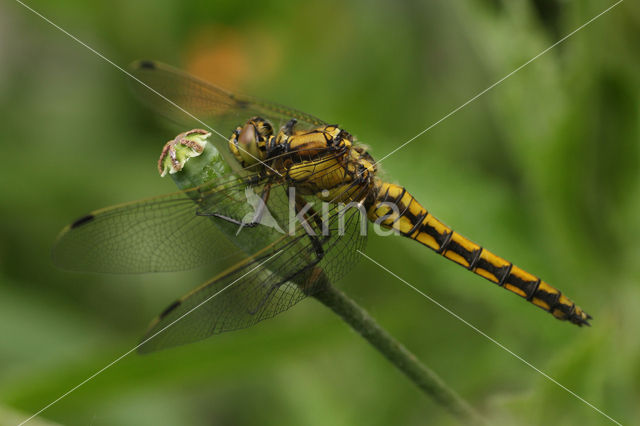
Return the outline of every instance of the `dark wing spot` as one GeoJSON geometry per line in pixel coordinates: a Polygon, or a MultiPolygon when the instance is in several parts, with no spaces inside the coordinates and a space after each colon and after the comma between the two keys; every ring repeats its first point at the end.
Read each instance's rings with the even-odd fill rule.
{"type": "Polygon", "coordinates": [[[181,302],[177,300],[173,302],[173,303],[163,310],[159,317],[160,320],[164,319],[167,315],[181,304],[181,302]]]}
{"type": "Polygon", "coordinates": [[[138,62],[137,67],[141,69],[156,69],[156,66],[154,62],[152,61],[146,60],[142,60],[138,62]]]}
{"type": "Polygon", "coordinates": [[[85,216],[78,219],[72,223],[70,228],[73,229],[85,224],[93,220],[95,216],[90,214],[85,216]]]}
{"type": "Polygon", "coordinates": [[[236,105],[238,108],[245,109],[249,107],[249,102],[247,101],[238,99],[234,97],[235,102],[236,100],[236,105]]]}

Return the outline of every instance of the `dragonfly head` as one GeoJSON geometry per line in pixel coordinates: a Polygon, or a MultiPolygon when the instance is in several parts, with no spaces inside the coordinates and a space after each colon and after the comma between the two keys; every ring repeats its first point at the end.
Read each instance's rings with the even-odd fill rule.
{"type": "Polygon", "coordinates": [[[237,160],[241,163],[243,167],[248,167],[257,164],[266,158],[266,144],[268,140],[273,134],[273,128],[269,122],[259,117],[253,117],[243,126],[236,129],[229,142],[229,148],[237,160]]]}

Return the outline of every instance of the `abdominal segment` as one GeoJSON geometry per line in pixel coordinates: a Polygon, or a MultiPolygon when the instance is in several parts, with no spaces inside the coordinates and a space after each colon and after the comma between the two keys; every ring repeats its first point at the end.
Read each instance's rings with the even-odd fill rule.
{"type": "Polygon", "coordinates": [[[589,315],[558,290],[540,279],[485,249],[454,231],[432,215],[410,194],[402,187],[391,183],[378,182],[376,199],[368,209],[369,219],[382,226],[397,231],[402,235],[417,241],[480,276],[524,298],[528,301],[545,310],[561,320],[567,320],[578,325],[588,325],[589,315]]]}

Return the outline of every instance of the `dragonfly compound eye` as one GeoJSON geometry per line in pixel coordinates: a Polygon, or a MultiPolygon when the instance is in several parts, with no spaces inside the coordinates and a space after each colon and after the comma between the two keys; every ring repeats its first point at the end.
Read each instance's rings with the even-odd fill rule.
{"type": "Polygon", "coordinates": [[[260,130],[256,127],[256,123],[249,121],[240,131],[235,142],[237,149],[237,154],[244,166],[254,165],[264,159],[264,147],[262,150],[260,145],[264,145],[264,137],[260,134],[260,130]]]}

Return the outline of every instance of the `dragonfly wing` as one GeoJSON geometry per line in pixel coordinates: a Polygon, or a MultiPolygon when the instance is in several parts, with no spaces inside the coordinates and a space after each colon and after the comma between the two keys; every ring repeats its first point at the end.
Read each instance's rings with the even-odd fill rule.
{"type": "Polygon", "coordinates": [[[260,116],[270,121],[277,129],[293,118],[298,120],[297,128],[310,129],[325,124],[322,120],[300,111],[251,97],[233,94],[168,65],[152,61],[137,61],[130,66],[131,73],[138,81],[132,82],[132,89],[143,102],[161,114],[181,124],[188,126],[205,127],[218,133],[225,142],[237,126],[241,126],[251,117],[260,116]]]}
{"type": "Polygon", "coordinates": [[[339,280],[352,268],[358,257],[357,249],[363,248],[366,237],[366,228],[362,229],[362,213],[356,209],[345,209],[334,205],[329,209],[328,235],[322,235],[322,226],[311,217],[307,223],[316,235],[312,235],[303,226],[299,226],[295,235],[285,234],[252,257],[194,290],[173,303],[152,323],[139,348],[139,352],[146,353],[203,339],[215,334],[247,327],[286,310],[307,296],[319,290],[324,283],[339,280]]]}
{"type": "Polygon", "coordinates": [[[237,226],[209,214],[201,215],[203,211],[211,212],[217,209],[229,217],[242,220],[252,208],[244,200],[244,190],[250,186],[247,180],[230,175],[192,189],[97,210],[79,219],[64,229],[58,238],[52,252],[53,261],[60,267],[72,270],[117,273],[137,273],[184,270],[211,264],[218,264],[225,267],[238,261],[240,257],[246,257],[246,251],[229,239],[237,231],[237,226]]]}
{"type": "Polygon", "coordinates": [[[172,304],[152,323],[139,348],[139,352],[146,353],[160,349],[184,344],[203,339],[214,334],[248,327],[262,320],[267,319],[287,309],[304,298],[305,294],[295,284],[288,282],[285,269],[290,269],[285,265],[286,253],[270,251],[267,257],[262,256],[229,272],[205,284],[172,304]]]}
{"type": "Polygon", "coordinates": [[[52,254],[54,263],[63,268],[72,270],[117,273],[136,273],[184,270],[223,260],[228,257],[232,257],[238,252],[208,218],[196,215],[197,205],[184,194],[175,194],[121,205],[95,211],[66,227],[56,241],[52,254]],[[225,247],[227,251],[214,250],[220,246],[225,247]],[[222,258],[218,253],[226,253],[222,258]]]}

